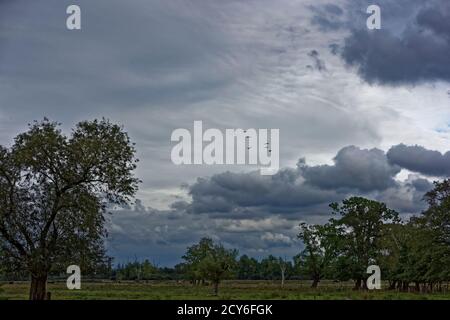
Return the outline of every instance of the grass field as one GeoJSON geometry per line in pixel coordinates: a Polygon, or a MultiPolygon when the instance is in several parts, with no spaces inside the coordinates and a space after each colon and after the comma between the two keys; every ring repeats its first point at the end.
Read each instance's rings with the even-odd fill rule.
{"type": "MultiPolygon", "coordinates": [[[[282,289],[279,282],[265,281],[224,281],[220,288],[218,297],[212,296],[212,288],[208,286],[199,286],[195,287],[187,283],[178,283],[174,281],[150,281],[148,282],[92,282],[82,283],[82,290],[68,290],[63,282],[49,284],[49,290],[52,294],[52,300],[65,300],[69,299],[80,300],[128,299],[137,300],[156,300],[175,299],[179,300],[200,299],[221,299],[228,300],[251,299],[325,300],[336,299],[345,300],[390,299],[446,299],[450,300],[450,292],[426,294],[390,291],[384,290],[364,292],[351,291],[351,283],[337,284],[330,282],[322,282],[318,289],[314,290],[309,287],[309,282],[303,281],[287,281],[282,289]]],[[[27,299],[28,282],[17,282],[15,283],[4,283],[0,285],[0,299],[27,299]]]]}

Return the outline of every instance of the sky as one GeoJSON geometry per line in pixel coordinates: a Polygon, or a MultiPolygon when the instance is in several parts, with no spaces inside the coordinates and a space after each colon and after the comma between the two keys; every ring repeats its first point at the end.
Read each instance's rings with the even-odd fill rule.
{"type": "Polygon", "coordinates": [[[297,239],[299,222],[324,223],[330,216],[329,203],[355,195],[382,201],[406,218],[425,209],[422,197],[432,186],[432,181],[450,176],[450,3],[446,0],[377,0],[227,0],[71,0],[0,0],[0,144],[8,146],[16,135],[26,129],[28,123],[45,118],[60,122],[67,133],[78,121],[104,117],[122,125],[135,143],[140,161],[135,174],[142,180],[134,204],[114,210],[107,218],[109,252],[117,263],[146,258],[161,266],[171,266],[179,262],[187,246],[206,236],[258,259],[269,254],[289,258],[301,251],[302,245],[297,239]],[[192,129],[194,120],[202,120],[205,128],[276,128],[280,130],[280,170],[274,176],[261,176],[256,167],[241,165],[174,165],[171,160],[171,133],[178,128],[192,129]],[[66,7],[75,3],[81,7],[82,30],[66,30],[66,7]],[[368,30],[366,9],[372,3],[381,7],[381,30],[368,30]]]}

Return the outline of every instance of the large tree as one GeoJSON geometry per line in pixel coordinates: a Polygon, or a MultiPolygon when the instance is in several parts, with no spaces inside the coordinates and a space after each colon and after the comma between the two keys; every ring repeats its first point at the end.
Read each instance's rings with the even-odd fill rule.
{"type": "Polygon", "coordinates": [[[450,280],[450,192],[450,178],[439,182],[434,182],[435,188],[425,195],[425,199],[430,207],[417,219],[421,222],[425,230],[429,240],[427,254],[429,263],[426,278],[432,290],[434,284],[440,284],[441,282],[450,280]]]}
{"type": "Polygon", "coordinates": [[[334,203],[330,204],[334,214],[339,216],[339,218],[330,220],[336,229],[338,236],[337,240],[339,245],[339,255],[337,262],[339,269],[355,280],[355,289],[366,288],[366,282],[367,276],[366,271],[368,266],[377,262],[382,254],[382,248],[380,244],[382,237],[385,224],[399,223],[398,213],[390,209],[383,203],[360,197],[352,197],[342,201],[342,204],[334,203]]]}
{"type": "Polygon", "coordinates": [[[69,137],[61,132],[59,124],[45,120],[30,125],[28,131],[18,135],[10,147],[0,146],[0,229],[1,263],[8,268],[27,270],[31,276],[30,299],[42,300],[47,298],[46,285],[48,274],[55,268],[65,268],[71,264],[77,264],[84,270],[99,262],[104,256],[104,239],[106,232],[104,225],[104,214],[110,205],[127,203],[135,193],[139,181],[132,174],[136,166],[135,149],[126,132],[119,126],[104,120],[85,121],[78,123],[69,137]]]}

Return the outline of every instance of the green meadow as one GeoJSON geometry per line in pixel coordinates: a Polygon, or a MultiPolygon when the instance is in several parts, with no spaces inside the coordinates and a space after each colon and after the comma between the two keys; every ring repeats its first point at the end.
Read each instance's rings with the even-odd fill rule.
{"type": "MultiPolygon", "coordinates": [[[[290,300],[415,300],[450,300],[450,292],[447,287],[442,292],[430,293],[402,292],[387,290],[361,291],[355,291],[351,289],[353,282],[346,283],[322,282],[317,289],[310,289],[310,281],[287,281],[282,288],[279,281],[259,281],[253,280],[243,281],[229,280],[221,284],[218,296],[214,296],[212,286],[204,285],[194,286],[186,282],[168,281],[114,282],[92,282],[82,283],[82,290],[68,290],[64,282],[50,282],[48,288],[52,296],[52,300],[206,300],[211,299],[234,300],[269,300],[273,299],[290,300]]],[[[0,300],[24,300],[28,299],[29,282],[9,282],[0,284],[0,300]]]]}

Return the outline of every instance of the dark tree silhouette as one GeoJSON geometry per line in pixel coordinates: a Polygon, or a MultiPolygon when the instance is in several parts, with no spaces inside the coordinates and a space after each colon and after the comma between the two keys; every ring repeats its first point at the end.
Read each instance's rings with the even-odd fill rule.
{"type": "Polygon", "coordinates": [[[27,270],[31,276],[30,299],[37,300],[47,299],[46,286],[49,271],[59,266],[66,268],[69,264],[78,264],[82,269],[100,261],[104,256],[103,240],[106,234],[103,215],[110,204],[126,204],[137,190],[138,180],[132,174],[136,166],[135,149],[126,132],[119,126],[104,120],[78,123],[68,138],[63,134],[56,123],[45,120],[29,125],[29,130],[17,136],[12,146],[8,148],[0,146],[0,260],[3,265],[10,268],[27,270]]]}

